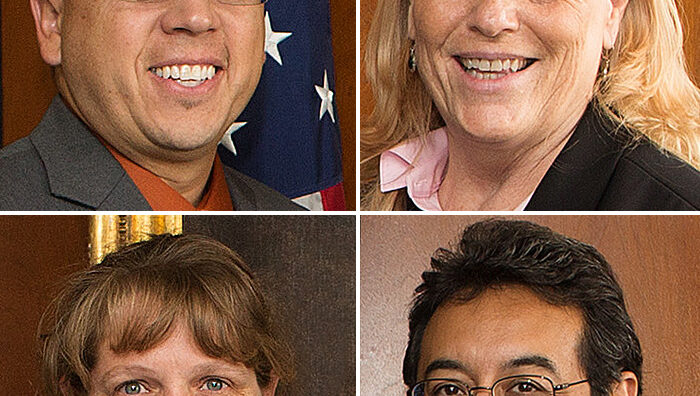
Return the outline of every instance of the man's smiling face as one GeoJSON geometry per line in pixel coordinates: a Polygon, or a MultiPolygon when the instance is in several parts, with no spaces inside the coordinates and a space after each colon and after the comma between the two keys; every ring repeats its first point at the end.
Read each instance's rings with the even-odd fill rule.
{"type": "Polygon", "coordinates": [[[232,5],[213,0],[51,0],[58,14],[56,27],[61,44],[53,51],[42,48],[42,54],[47,63],[57,66],[58,85],[63,97],[88,126],[119,150],[167,159],[169,153],[182,153],[200,149],[213,150],[226,129],[244,108],[254,91],[259,79],[264,59],[263,5],[232,5]]]}

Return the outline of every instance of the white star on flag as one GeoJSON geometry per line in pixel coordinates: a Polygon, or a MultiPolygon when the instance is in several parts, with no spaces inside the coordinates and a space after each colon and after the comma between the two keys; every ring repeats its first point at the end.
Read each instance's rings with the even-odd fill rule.
{"type": "Polygon", "coordinates": [[[248,123],[246,122],[234,122],[228,129],[222,137],[219,143],[221,144],[235,155],[238,155],[233,141],[232,133],[236,131],[248,123]]]}
{"type": "Polygon", "coordinates": [[[274,32],[272,29],[270,20],[269,16],[269,12],[266,11],[264,20],[265,24],[265,52],[269,54],[278,64],[282,65],[282,59],[278,48],[278,44],[293,34],[290,32],[274,32]]]}
{"type": "Polygon", "coordinates": [[[334,92],[329,89],[327,74],[327,70],[324,69],[324,78],[323,87],[316,85],[315,84],[315,88],[318,94],[321,99],[321,104],[319,114],[319,121],[323,116],[327,111],[334,124],[335,122],[333,108],[333,98],[334,92]]]}

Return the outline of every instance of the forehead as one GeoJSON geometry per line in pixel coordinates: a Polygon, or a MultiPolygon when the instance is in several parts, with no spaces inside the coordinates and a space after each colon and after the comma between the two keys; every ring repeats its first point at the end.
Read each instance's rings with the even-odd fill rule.
{"type": "Polygon", "coordinates": [[[177,321],[163,339],[144,351],[136,351],[116,352],[112,350],[107,339],[101,341],[98,348],[97,363],[96,368],[108,366],[116,362],[127,361],[157,362],[171,360],[177,360],[181,357],[187,357],[187,360],[197,360],[208,361],[214,359],[207,356],[197,344],[190,330],[180,323],[182,321],[177,321]]]}
{"type": "Polygon", "coordinates": [[[578,363],[577,349],[582,335],[583,323],[580,311],[575,308],[554,306],[546,302],[525,288],[508,287],[503,289],[491,290],[466,303],[447,303],[439,307],[429,322],[422,340],[418,371],[418,379],[424,378],[427,366],[438,360],[450,360],[458,362],[469,370],[474,380],[487,379],[496,379],[500,376],[521,373],[524,369],[536,374],[544,374],[554,378],[575,376],[582,373],[578,363]],[[555,371],[527,366],[516,368],[510,363],[530,357],[543,357],[552,362],[555,371]]]}
{"type": "Polygon", "coordinates": [[[191,332],[182,324],[176,323],[163,341],[144,351],[132,351],[121,353],[115,353],[104,339],[98,347],[96,365],[92,372],[94,379],[105,380],[123,373],[140,372],[149,372],[156,376],[162,375],[186,377],[193,374],[200,375],[209,371],[214,371],[232,373],[238,376],[250,379],[256,378],[254,372],[241,363],[233,362],[207,355],[196,342],[191,332]]]}

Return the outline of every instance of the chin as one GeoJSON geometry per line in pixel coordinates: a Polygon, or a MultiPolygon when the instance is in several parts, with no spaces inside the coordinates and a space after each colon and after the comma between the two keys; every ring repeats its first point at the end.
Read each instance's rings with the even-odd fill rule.
{"type": "Polygon", "coordinates": [[[505,142],[517,136],[523,132],[518,126],[518,123],[507,117],[488,117],[479,116],[475,117],[464,117],[456,122],[452,129],[457,133],[461,132],[469,135],[475,140],[482,142],[505,142]]]}
{"type": "Polygon", "coordinates": [[[167,130],[161,130],[149,137],[158,146],[175,151],[192,151],[210,146],[214,146],[218,143],[220,133],[218,129],[202,127],[197,128],[195,127],[185,128],[180,126],[167,130]]]}

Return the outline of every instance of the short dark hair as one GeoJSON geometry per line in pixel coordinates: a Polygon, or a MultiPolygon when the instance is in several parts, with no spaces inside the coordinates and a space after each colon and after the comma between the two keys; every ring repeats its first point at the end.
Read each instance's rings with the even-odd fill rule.
{"type": "Polygon", "coordinates": [[[490,289],[511,285],[525,286],[545,301],[555,305],[576,307],[581,310],[584,321],[583,333],[578,348],[579,362],[589,381],[592,396],[609,395],[612,385],[620,379],[621,371],[631,371],[637,376],[639,383],[638,394],[642,395],[642,357],[640,344],[625,306],[623,293],[608,262],[594,247],[554,232],[548,228],[525,221],[491,219],[470,225],[464,231],[455,251],[442,248],[437,250],[431,260],[432,271],[425,271],[422,275],[423,282],[415,289],[415,296],[409,318],[409,340],[404,359],[403,370],[404,383],[410,387],[416,383],[421,344],[425,329],[437,308],[446,302],[466,303],[490,289]]]}
{"type": "Polygon", "coordinates": [[[85,394],[90,380],[90,373],[96,363],[98,347],[103,341],[116,353],[147,351],[167,338],[176,322],[180,321],[191,333],[198,346],[209,356],[241,363],[254,370],[259,386],[267,386],[273,374],[285,382],[293,375],[290,350],[274,322],[272,309],[249,268],[237,254],[223,244],[208,237],[196,235],[158,235],[147,241],[134,244],[106,256],[101,263],[74,274],[42,318],[42,371],[45,396],[62,396],[61,383],[66,381],[76,394],[85,394]]]}

